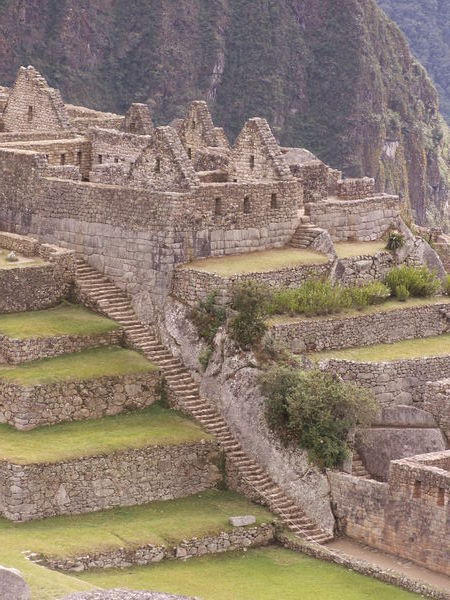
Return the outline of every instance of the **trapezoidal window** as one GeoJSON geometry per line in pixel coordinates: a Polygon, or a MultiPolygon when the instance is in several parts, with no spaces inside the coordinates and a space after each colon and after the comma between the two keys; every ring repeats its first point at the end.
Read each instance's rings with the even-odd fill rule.
{"type": "Polygon", "coordinates": [[[136,122],[132,121],[129,126],[129,131],[133,133],[136,131],[136,122]]]}
{"type": "Polygon", "coordinates": [[[444,506],[445,504],[445,488],[443,488],[439,487],[438,490],[437,501],[437,505],[440,506],[444,506]]]}
{"type": "Polygon", "coordinates": [[[254,155],[250,155],[249,162],[250,168],[252,171],[255,167],[255,157],[254,155]]]}
{"type": "Polygon", "coordinates": [[[422,485],[421,481],[417,480],[414,482],[413,497],[414,498],[421,498],[422,492],[422,485]]]}
{"type": "Polygon", "coordinates": [[[192,122],[192,129],[194,129],[195,131],[196,127],[196,122],[194,119],[192,122]]]}
{"type": "Polygon", "coordinates": [[[27,114],[28,122],[31,122],[33,118],[33,106],[28,106],[28,110],[27,114]]]}
{"type": "Polygon", "coordinates": [[[250,198],[249,196],[245,196],[244,199],[243,207],[243,211],[245,214],[249,214],[251,211],[251,203],[250,198]]]}
{"type": "Polygon", "coordinates": [[[192,159],[192,149],[190,148],[187,149],[188,158],[191,159],[192,159]]]}
{"type": "Polygon", "coordinates": [[[82,151],[77,151],[77,165],[80,165],[82,161],[82,151]]]}
{"type": "Polygon", "coordinates": [[[216,198],[215,201],[214,212],[215,216],[221,216],[222,214],[222,199],[220,198],[216,198]]]}
{"type": "Polygon", "coordinates": [[[156,158],[155,167],[155,173],[160,173],[161,171],[161,160],[158,156],[158,158],[156,158]]]}
{"type": "Polygon", "coordinates": [[[64,153],[60,155],[60,163],[61,165],[65,165],[66,163],[66,154],[64,153]]]}
{"type": "Polygon", "coordinates": [[[272,193],[271,196],[271,208],[274,209],[278,208],[278,200],[277,195],[276,193],[272,193]]]}
{"type": "Polygon", "coordinates": [[[99,154],[97,158],[98,158],[98,164],[102,164],[103,162],[103,155],[99,154]]]}

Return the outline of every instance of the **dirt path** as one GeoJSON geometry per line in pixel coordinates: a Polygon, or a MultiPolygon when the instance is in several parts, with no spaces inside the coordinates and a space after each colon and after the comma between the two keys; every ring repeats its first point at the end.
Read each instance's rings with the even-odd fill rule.
{"type": "Polygon", "coordinates": [[[351,556],[379,566],[385,569],[389,569],[394,570],[412,579],[419,580],[426,583],[431,586],[450,593],[450,578],[442,574],[436,573],[425,568],[419,566],[407,560],[385,553],[381,551],[358,543],[347,538],[345,539],[337,540],[326,545],[328,549],[341,552],[351,556]]]}

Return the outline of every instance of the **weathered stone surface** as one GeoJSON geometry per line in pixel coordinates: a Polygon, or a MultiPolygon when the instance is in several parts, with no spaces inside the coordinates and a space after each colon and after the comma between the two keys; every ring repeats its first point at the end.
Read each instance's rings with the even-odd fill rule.
{"type": "Polygon", "coordinates": [[[440,429],[396,428],[389,428],[379,427],[368,429],[358,430],[356,437],[356,446],[366,468],[374,477],[386,481],[388,477],[390,464],[392,460],[402,459],[416,455],[445,450],[446,444],[440,429]]]}
{"type": "Polygon", "coordinates": [[[170,595],[158,592],[142,591],[135,591],[124,589],[115,589],[111,590],[100,590],[89,592],[78,593],[65,597],[64,600],[199,600],[192,597],[170,595]]]}
{"type": "Polygon", "coordinates": [[[19,571],[15,569],[10,569],[0,566],[0,596],[1,600],[31,600],[31,594],[28,586],[19,571]]]}
{"type": "Polygon", "coordinates": [[[377,426],[392,427],[405,427],[432,428],[436,428],[437,424],[435,419],[431,413],[413,406],[403,405],[398,405],[396,406],[383,408],[379,417],[373,424],[377,426]]]}
{"type": "Polygon", "coordinates": [[[243,527],[245,526],[254,524],[256,522],[256,518],[253,516],[250,515],[246,516],[240,516],[230,517],[229,521],[232,526],[236,527],[243,527]]]}

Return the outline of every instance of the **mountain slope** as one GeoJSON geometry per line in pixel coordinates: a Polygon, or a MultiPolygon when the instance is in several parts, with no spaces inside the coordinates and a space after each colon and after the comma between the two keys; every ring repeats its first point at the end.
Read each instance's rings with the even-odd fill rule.
{"type": "Polygon", "coordinates": [[[11,82],[18,65],[31,63],[42,70],[52,84],[60,87],[66,100],[108,110],[125,110],[131,101],[148,101],[158,122],[167,122],[182,115],[187,102],[198,97],[208,99],[216,121],[234,137],[246,118],[257,115],[267,117],[280,141],[286,145],[306,146],[331,165],[343,169],[347,175],[373,175],[380,190],[399,192],[410,200],[416,221],[441,220],[446,208],[449,186],[447,132],[438,111],[437,93],[424,70],[413,58],[403,35],[372,0],[181,0],[136,0],[132,3],[117,0],[0,0],[0,79],[11,82]]]}
{"type": "Polygon", "coordinates": [[[441,109],[445,117],[450,121],[450,3],[446,0],[379,0],[379,4],[400,27],[407,37],[415,54],[427,69],[436,85],[440,95],[441,109]]]}

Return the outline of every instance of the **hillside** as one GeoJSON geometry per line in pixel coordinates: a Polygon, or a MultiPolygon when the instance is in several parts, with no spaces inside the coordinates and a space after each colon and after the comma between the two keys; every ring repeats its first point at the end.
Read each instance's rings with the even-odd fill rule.
{"type": "Polygon", "coordinates": [[[400,27],[407,37],[415,54],[427,69],[436,85],[440,95],[441,110],[446,118],[450,122],[450,5],[447,0],[393,0],[379,0],[379,4],[400,27]]]}
{"type": "Polygon", "coordinates": [[[130,4],[122,0],[0,0],[0,79],[10,84],[19,65],[31,63],[44,73],[52,84],[61,88],[66,101],[122,112],[131,101],[149,101],[157,121],[166,122],[181,115],[190,99],[207,98],[218,123],[233,137],[247,117],[258,115],[268,118],[282,144],[308,147],[328,163],[344,170],[347,175],[375,175],[379,190],[395,191],[410,199],[417,222],[440,221],[447,203],[449,183],[446,131],[438,110],[437,94],[425,71],[414,59],[402,34],[372,0],[261,0],[254,2],[243,0],[137,0],[130,4]]]}

